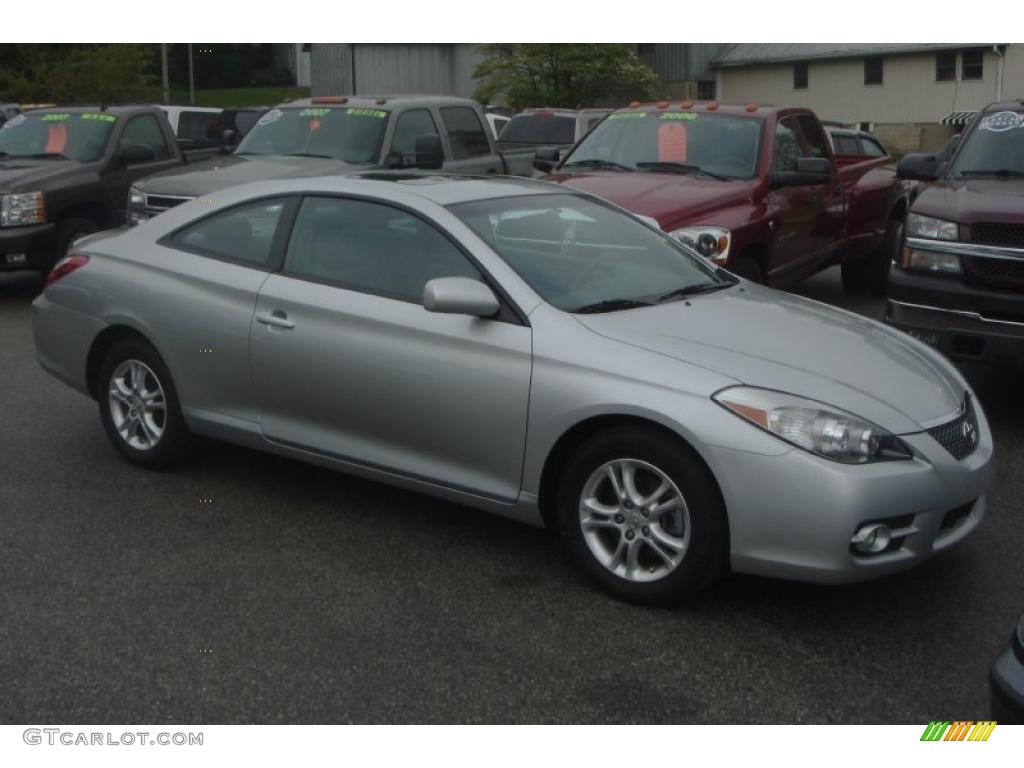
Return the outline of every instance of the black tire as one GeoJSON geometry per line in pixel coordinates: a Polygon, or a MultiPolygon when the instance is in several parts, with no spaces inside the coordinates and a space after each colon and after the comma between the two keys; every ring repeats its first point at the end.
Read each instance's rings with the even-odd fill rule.
{"type": "Polygon", "coordinates": [[[66,256],[74,240],[85,235],[99,231],[99,226],[91,220],[83,217],[67,217],[58,221],[54,238],[54,245],[49,263],[45,268],[47,272],[61,259],[66,256]]]}
{"type": "MultiPolygon", "coordinates": [[[[151,469],[162,469],[180,464],[190,453],[194,446],[194,439],[183,419],[177,394],[172,378],[160,356],[151,345],[140,339],[126,339],[115,344],[106,355],[101,366],[96,390],[102,424],[115,449],[131,463],[151,469]],[[126,405],[119,405],[117,416],[113,413],[110,394],[115,373],[130,360],[142,363],[150,371],[143,379],[146,389],[153,391],[153,376],[163,393],[164,413],[153,416],[153,421],[162,431],[157,441],[149,448],[132,445],[119,430],[114,418],[124,417],[126,405]]],[[[132,435],[146,437],[145,427],[140,423],[137,428],[130,431],[132,435]]]]}
{"type": "MultiPolygon", "coordinates": [[[[559,529],[573,560],[590,579],[614,596],[633,602],[651,605],[673,605],[705,589],[726,570],[728,562],[728,527],[724,505],[713,477],[694,451],[683,443],[652,429],[625,425],[599,433],[579,448],[566,465],[559,484],[557,506],[559,529]],[[680,562],[665,574],[647,582],[614,573],[598,559],[584,535],[581,519],[582,495],[589,479],[608,463],[619,459],[631,459],[654,467],[670,479],[683,496],[689,516],[689,542],[680,562]]],[[[640,561],[640,577],[650,577],[642,571],[668,567],[655,557],[647,524],[655,519],[652,515],[648,520],[638,520],[630,542],[640,541],[646,562],[640,561]]],[[[625,541],[631,531],[621,527],[603,529],[598,533],[611,549],[625,541]]],[[[630,507],[633,515],[642,508],[630,507]]]]}
{"type": "Polygon", "coordinates": [[[865,293],[875,297],[885,297],[891,261],[898,260],[903,243],[904,223],[899,220],[890,220],[887,226],[885,235],[882,242],[876,250],[863,259],[843,263],[841,267],[843,288],[846,293],[855,294],[865,293]]]}
{"type": "Polygon", "coordinates": [[[765,284],[766,280],[765,274],[759,262],[752,256],[748,254],[739,254],[725,269],[736,275],[755,283],[761,284],[765,284]]]}

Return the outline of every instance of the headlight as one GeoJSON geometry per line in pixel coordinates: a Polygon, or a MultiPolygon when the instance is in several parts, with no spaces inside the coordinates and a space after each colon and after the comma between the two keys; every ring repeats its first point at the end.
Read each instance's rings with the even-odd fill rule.
{"type": "Polygon", "coordinates": [[[701,255],[720,265],[725,265],[729,253],[731,238],[729,229],[709,226],[696,226],[678,229],[669,233],[673,238],[695,250],[701,255]]]}
{"type": "Polygon", "coordinates": [[[145,194],[139,189],[135,187],[131,187],[129,193],[129,205],[144,206],[145,204],[145,194]]]}
{"type": "Polygon", "coordinates": [[[962,272],[960,257],[954,254],[939,253],[914,249],[907,246],[904,250],[902,262],[904,268],[925,271],[952,274],[958,274],[962,272]]]}
{"type": "Polygon", "coordinates": [[[910,213],[907,222],[907,231],[909,236],[922,238],[954,241],[958,239],[958,225],[954,222],[917,214],[910,213]]]}
{"type": "Polygon", "coordinates": [[[822,457],[842,463],[859,464],[880,461],[912,458],[911,452],[898,438],[874,424],[834,407],[786,393],[750,387],[740,386],[725,389],[715,394],[713,399],[728,410],[766,431],[802,449],[822,457]]]}
{"type": "Polygon", "coordinates": [[[7,194],[0,196],[0,226],[11,226],[46,223],[44,197],[42,192],[33,192],[18,194],[7,194]]]}

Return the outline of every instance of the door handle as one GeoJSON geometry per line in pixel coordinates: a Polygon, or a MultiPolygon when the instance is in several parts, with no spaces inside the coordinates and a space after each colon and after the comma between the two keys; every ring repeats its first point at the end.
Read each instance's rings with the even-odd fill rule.
{"type": "Polygon", "coordinates": [[[256,315],[256,320],[261,323],[274,328],[285,329],[291,329],[295,327],[295,323],[287,318],[286,314],[280,310],[276,310],[270,313],[261,313],[256,315]]]}

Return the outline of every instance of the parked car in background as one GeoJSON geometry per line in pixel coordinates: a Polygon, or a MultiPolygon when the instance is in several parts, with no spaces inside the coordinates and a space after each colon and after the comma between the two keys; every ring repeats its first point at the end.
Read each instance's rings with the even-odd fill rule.
{"type": "Polygon", "coordinates": [[[216,122],[222,111],[220,108],[197,107],[193,106],[158,105],[165,114],[176,138],[182,146],[187,146],[191,148],[208,147],[208,136],[211,128],[216,122]]]}
{"type": "Polygon", "coordinates": [[[319,175],[368,168],[442,170],[460,173],[533,176],[533,149],[498,152],[478,103],[469,99],[439,96],[341,97],[294,100],[266,112],[231,154],[171,172],[151,176],[132,189],[129,205],[131,223],[136,223],[189,200],[247,181],[319,175]]]}
{"type": "Polygon", "coordinates": [[[786,285],[840,262],[845,290],[883,292],[889,263],[899,254],[907,205],[905,193],[887,157],[865,158],[860,162],[839,166],[819,121],[810,110],[784,107],[734,106],[688,102],[636,105],[611,113],[578,144],[547,179],[590,192],[656,221],[661,228],[719,265],[755,282],[786,285]]]}
{"type": "Polygon", "coordinates": [[[1024,101],[989,104],[965,130],[947,162],[931,154],[907,154],[898,166],[901,177],[926,183],[909,211],[906,246],[890,275],[885,321],[936,346],[950,356],[967,359],[1024,358],[1024,176],[1024,101]]]}
{"type": "Polygon", "coordinates": [[[1022,614],[1011,637],[1009,645],[994,662],[991,668],[989,678],[991,708],[990,717],[1001,724],[1013,724],[1024,725],[1024,614],[1022,614]]]}
{"type": "Polygon", "coordinates": [[[532,147],[538,150],[538,158],[551,165],[538,165],[539,169],[548,171],[560,156],[582,138],[591,128],[613,110],[602,108],[592,108],[580,110],[542,109],[529,109],[515,115],[502,134],[499,146],[504,149],[523,147],[532,147]]]}
{"type": "Polygon", "coordinates": [[[22,110],[18,104],[10,103],[0,103],[0,128],[8,120],[22,113],[22,110]]]}
{"type": "Polygon", "coordinates": [[[510,121],[512,117],[512,111],[506,108],[491,106],[483,106],[485,118],[491,130],[493,139],[497,141],[503,129],[510,121]]]}
{"type": "Polygon", "coordinates": [[[871,320],[737,279],[638,218],[596,197],[525,179],[489,179],[375,171],[356,175],[260,182],[221,191],[209,200],[188,202],[138,227],[84,239],[54,271],[32,310],[38,359],[47,371],[99,401],[102,425],[121,456],[142,467],[162,467],[190,454],[191,434],[219,438],[404,487],[562,532],[571,556],[586,575],[619,597],[663,604],[702,589],[726,570],[830,583],[859,581],[906,569],[966,539],[983,517],[994,442],[983,412],[963,376],[938,351],[871,320]]]}
{"type": "Polygon", "coordinates": [[[49,270],[75,238],[87,233],[118,226],[125,222],[127,192],[132,183],[145,176],[184,164],[186,156],[179,147],[164,113],[157,106],[95,106],[32,110],[8,120],[0,129],[0,270],[49,270]]]}
{"type": "Polygon", "coordinates": [[[836,164],[842,166],[860,163],[866,158],[875,158],[882,157],[891,158],[888,152],[877,138],[869,132],[825,123],[824,127],[832,149],[836,164]]]}

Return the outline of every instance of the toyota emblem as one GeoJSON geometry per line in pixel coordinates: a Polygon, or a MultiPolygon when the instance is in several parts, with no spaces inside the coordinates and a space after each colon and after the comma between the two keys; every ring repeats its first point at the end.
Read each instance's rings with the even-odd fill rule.
{"type": "Polygon", "coordinates": [[[963,437],[973,446],[977,440],[977,428],[971,421],[965,420],[962,425],[961,429],[963,437]]]}

